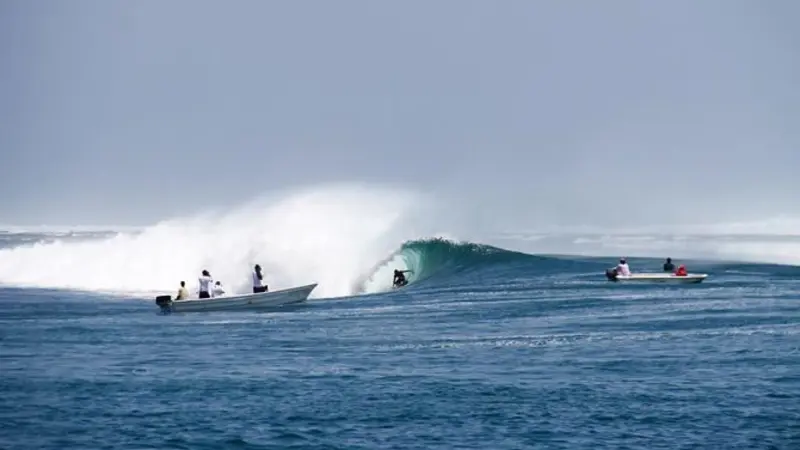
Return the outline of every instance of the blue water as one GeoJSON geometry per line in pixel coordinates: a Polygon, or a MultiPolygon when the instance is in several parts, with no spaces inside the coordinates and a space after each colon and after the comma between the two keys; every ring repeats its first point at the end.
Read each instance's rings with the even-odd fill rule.
{"type": "MultiPolygon", "coordinates": [[[[601,273],[614,259],[531,256],[475,246],[417,243],[405,246],[404,254],[417,269],[414,284],[396,292],[339,299],[317,299],[299,307],[267,313],[210,313],[159,315],[152,301],[112,298],[79,292],[9,288],[0,289],[0,448],[7,449],[390,449],[507,449],[538,448],[591,449],[800,449],[800,269],[766,265],[689,262],[690,270],[711,273],[706,283],[689,286],[631,286],[606,282],[601,273]]],[[[633,268],[658,269],[660,260],[632,260],[633,268]]]]}

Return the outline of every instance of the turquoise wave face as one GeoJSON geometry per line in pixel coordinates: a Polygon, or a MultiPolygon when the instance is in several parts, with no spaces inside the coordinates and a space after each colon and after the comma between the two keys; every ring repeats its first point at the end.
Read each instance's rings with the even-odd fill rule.
{"type": "Polygon", "coordinates": [[[492,264],[507,263],[540,259],[539,257],[487,245],[468,242],[459,243],[437,238],[417,240],[404,243],[399,250],[399,254],[412,272],[408,278],[410,283],[427,279],[433,276],[444,276],[492,264]]]}
{"type": "Polygon", "coordinates": [[[359,281],[354,291],[359,294],[375,290],[367,288],[368,284],[382,281],[387,290],[392,278],[392,270],[405,268],[412,271],[406,274],[410,286],[420,283],[427,285],[446,284],[468,284],[485,277],[488,272],[514,271],[520,273],[561,273],[567,270],[587,270],[602,274],[603,262],[535,255],[518,252],[489,245],[469,242],[456,242],[440,238],[432,238],[408,241],[402,244],[399,249],[373,266],[364,278],[359,281]]]}
{"type": "MultiPolygon", "coordinates": [[[[570,274],[592,280],[604,280],[604,270],[616,264],[618,257],[589,257],[558,255],[532,255],[488,245],[469,242],[455,242],[440,238],[406,241],[399,249],[375,265],[355,291],[362,294],[371,291],[365,287],[368,282],[382,281],[387,290],[392,278],[392,270],[405,267],[412,272],[406,274],[410,287],[419,286],[431,287],[457,285],[461,286],[485,283],[492,279],[518,279],[540,276],[556,276],[570,274]]],[[[772,265],[735,263],[687,261],[691,270],[710,271],[763,270],[778,276],[794,277],[799,272],[797,268],[772,265]]],[[[660,272],[663,258],[628,258],[633,270],[660,272]]]]}

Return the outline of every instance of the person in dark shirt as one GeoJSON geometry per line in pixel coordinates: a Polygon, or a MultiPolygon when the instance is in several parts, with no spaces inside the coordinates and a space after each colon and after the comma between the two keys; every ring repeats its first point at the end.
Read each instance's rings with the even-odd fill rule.
{"type": "Polygon", "coordinates": [[[666,258],[666,261],[663,266],[663,271],[666,272],[672,273],[675,269],[674,265],[672,262],[671,258],[667,257],[669,258],[666,258]]]}
{"type": "Polygon", "coordinates": [[[393,286],[395,288],[404,286],[408,284],[408,282],[404,274],[407,272],[411,272],[411,270],[400,270],[394,269],[393,286]]]}

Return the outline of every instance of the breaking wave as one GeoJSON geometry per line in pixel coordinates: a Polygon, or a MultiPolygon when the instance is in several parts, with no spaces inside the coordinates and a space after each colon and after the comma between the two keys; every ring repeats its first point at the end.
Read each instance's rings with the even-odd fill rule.
{"type": "Polygon", "coordinates": [[[425,234],[420,225],[428,199],[412,191],[394,188],[344,184],[311,188],[255,200],[227,211],[214,211],[191,217],[168,220],[140,230],[115,233],[50,233],[36,237],[29,233],[5,233],[5,249],[0,250],[0,283],[24,287],[55,288],[139,295],[175,290],[179,281],[186,280],[189,287],[196,287],[198,274],[206,268],[232,292],[249,292],[250,272],[256,262],[264,268],[271,288],[276,289],[314,282],[320,283],[313,295],[319,297],[351,295],[355,281],[370,269],[376,261],[396,248],[398,243],[425,234]]]}
{"type": "Polygon", "coordinates": [[[173,291],[182,279],[196,289],[198,274],[205,268],[231,292],[249,292],[251,266],[257,263],[263,267],[272,290],[314,282],[319,284],[312,297],[333,297],[389,291],[394,269],[410,269],[409,280],[412,286],[436,282],[471,270],[497,264],[539,264],[529,269],[538,272],[571,269],[564,264],[578,264],[577,259],[551,258],[535,255],[560,253],[573,255],[711,258],[765,263],[794,264],[800,262],[800,238],[791,226],[780,229],[781,234],[746,235],[753,227],[710,231],[686,230],[670,235],[648,230],[623,234],[589,232],[584,230],[540,232],[536,230],[487,237],[481,245],[432,228],[436,223],[430,198],[406,189],[347,184],[314,187],[253,200],[235,208],[168,220],[137,230],[39,230],[21,229],[0,231],[0,284],[24,287],[67,289],[141,296],[173,291]]]}
{"type": "Polygon", "coordinates": [[[380,261],[366,277],[353,290],[360,293],[380,291],[389,289],[394,269],[411,270],[407,277],[410,285],[436,276],[438,278],[491,265],[516,261],[530,261],[543,258],[487,245],[468,242],[457,242],[450,239],[439,237],[407,241],[388,257],[380,261]]]}

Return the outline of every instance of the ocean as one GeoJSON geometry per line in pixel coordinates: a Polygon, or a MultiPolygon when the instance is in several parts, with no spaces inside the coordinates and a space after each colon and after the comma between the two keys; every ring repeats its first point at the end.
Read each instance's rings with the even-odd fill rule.
{"type": "MultiPolygon", "coordinates": [[[[628,285],[607,282],[602,274],[621,255],[553,255],[516,251],[509,247],[440,239],[412,239],[372,260],[325,262],[329,274],[314,297],[302,305],[261,313],[204,313],[160,315],[151,294],[177,286],[177,276],[191,279],[195,265],[169,271],[178,264],[174,246],[164,250],[153,270],[139,252],[157,253],[146,239],[112,233],[62,233],[17,231],[0,234],[0,449],[798,449],[800,441],[800,268],[790,265],[683,258],[690,271],[709,273],[709,279],[698,285],[628,285]],[[387,288],[393,267],[413,269],[410,286],[395,291],[387,288]],[[132,274],[117,292],[109,274],[132,274]]],[[[282,288],[316,274],[308,268],[279,271],[268,263],[267,281],[282,288]]],[[[630,257],[633,271],[659,271],[661,257],[630,257]]],[[[268,252],[290,252],[274,243],[268,252]]],[[[242,280],[250,275],[242,262],[242,280]]]]}

